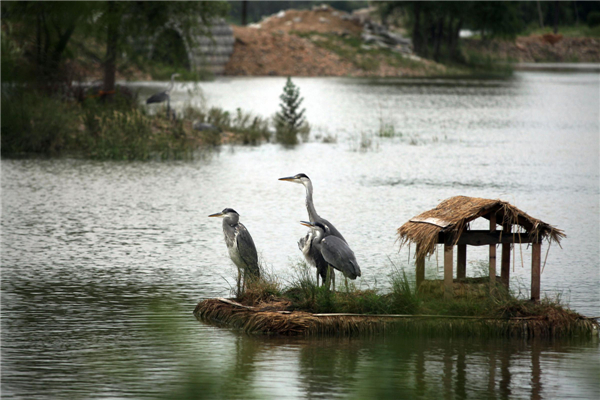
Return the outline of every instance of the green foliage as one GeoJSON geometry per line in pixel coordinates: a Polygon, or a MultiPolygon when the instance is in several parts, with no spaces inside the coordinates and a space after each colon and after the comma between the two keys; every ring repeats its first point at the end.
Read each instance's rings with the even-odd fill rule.
{"type": "MultiPolygon", "coordinates": [[[[69,73],[65,67],[65,59],[93,58],[95,62],[100,62],[104,65],[106,84],[114,81],[117,56],[125,55],[131,61],[147,55],[147,43],[141,44],[137,41],[124,40],[129,37],[143,40],[154,37],[159,29],[170,23],[176,23],[190,45],[194,45],[194,38],[201,34],[208,34],[208,26],[213,17],[223,17],[228,12],[229,6],[225,1],[169,2],[168,1],[146,2],[87,1],[68,2],[2,2],[2,23],[15,29],[3,30],[3,35],[8,33],[21,49],[22,61],[30,72],[29,79],[37,79],[40,84],[47,85],[48,79],[70,81],[69,73]],[[82,46],[72,44],[73,36],[94,38],[96,45],[105,45],[105,53],[101,56],[85,50],[82,46]]],[[[162,34],[167,37],[160,41],[156,55],[161,63],[169,65],[176,59],[188,59],[179,57],[182,53],[182,41],[173,41],[173,31],[167,29],[162,34]]],[[[171,65],[176,68],[189,69],[189,64],[171,65]]],[[[3,72],[3,80],[8,75],[3,72]]]]}
{"type": "Polygon", "coordinates": [[[512,38],[525,27],[519,13],[519,5],[515,2],[485,1],[462,2],[451,1],[445,2],[440,1],[422,2],[415,1],[391,2],[378,2],[381,13],[385,15],[390,15],[397,9],[401,9],[406,19],[405,23],[409,28],[412,36],[413,46],[416,53],[424,57],[430,57],[438,61],[445,59],[456,59],[459,55],[459,34],[461,29],[467,28],[473,30],[480,31],[485,38],[492,37],[503,37],[512,38]]]}
{"type": "Polygon", "coordinates": [[[341,273],[337,274],[338,279],[337,286],[344,288],[335,292],[322,286],[317,286],[314,277],[314,269],[302,261],[294,266],[294,277],[289,286],[283,292],[283,296],[292,301],[292,308],[315,313],[348,313],[371,314],[413,314],[417,312],[421,301],[415,290],[411,286],[404,272],[400,273],[396,271],[390,275],[392,282],[392,292],[382,295],[376,290],[359,290],[352,282],[348,286],[348,290],[345,289],[341,273]]]}
{"type": "Polygon", "coordinates": [[[144,160],[149,158],[151,150],[150,145],[151,127],[150,120],[141,110],[134,110],[130,112],[125,112],[117,110],[107,110],[99,114],[88,108],[82,116],[82,120],[89,134],[87,146],[91,158],[100,159],[127,160],[144,160]]]}
{"type": "Polygon", "coordinates": [[[590,28],[596,27],[600,25],[600,11],[593,11],[588,14],[587,19],[587,23],[590,28]]]}
{"type": "Polygon", "coordinates": [[[280,106],[281,110],[274,116],[274,122],[276,131],[275,138],[277,142],[287,145],[294,145],[298,143],[298,134],[302,132],[304,137],[308,136],[310,129],[304,117],[305,109],[299,110],[300,106],[303,100],[300,96],[300,89],[292,82],[291,77],[288,77],[283,93],[280,97],[281,101],[280,106]]]}
{"type": "MultiPolygon", "coordinates": [[[[233,141],[245,144],[257,144],[263,141],[269,141],[271,136],[269,128],[269,120],[243,111],[239,107],[233,115],[230,112],[217,107],[212,107],[206,112],[200,109],[189,106],[184,109],[183,113],[184,117],[189,119],[212,124],[224,131],[234,134],[233,141]]],[[[216,145],[221,143],[221,138],[219,133],[214,131],[203,131],[203,135],[208,140],[208,144],[216,145]]]]}
{"type": "Polygon", "coordinates": [[[4,89],[2,93],[1,123],[1,143],[2,155],[25,153],[50,154],[56,154],[68,146],[72,135],[76,132],[77,122],[77,113],[73,106],[51,97],[46,97],[40,93],[16,89],[12,90],[4,89]]]}

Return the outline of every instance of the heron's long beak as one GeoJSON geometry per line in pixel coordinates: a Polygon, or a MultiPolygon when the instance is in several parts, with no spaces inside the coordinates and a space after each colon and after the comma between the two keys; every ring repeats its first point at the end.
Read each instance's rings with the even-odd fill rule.
{"type": "Polygon", "coordinates": [[[292,181],[292,182],[296,180],[295,177],[291,176],[292,177],[287,177],[279,178],[280,181],[292,181]]]}
{"type": "Polygon", "coordinates": [[[313,227],[315,226],[311,223],[306,221],[300,221],[300,225],[301,224],[308,227],[313,227]]]}
{"type": "Polygon", "coordinates": [[[213,214],[212,214],[207,217],[222,217],[225,215],[221,212],[213,214]]]}

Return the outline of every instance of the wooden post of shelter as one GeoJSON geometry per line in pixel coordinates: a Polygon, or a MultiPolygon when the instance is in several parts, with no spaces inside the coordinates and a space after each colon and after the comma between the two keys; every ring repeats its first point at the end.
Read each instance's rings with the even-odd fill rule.
{"type": "MultiPolygon", "coordinates": [[[[509,289],[510,271],[510,257],[511,247],[510,249],[511,244],[502,242],[502,246],[501,267],[501,279],[503,284],[507,290],[509,289]]],[[[503,224],[503,230],[502,235],[510,235],[512,227],[510,224],[503,224]]]]}
{"type": "MultiPolygon", "coordinates": [[[[453,290],[453,245],[457,245],[457,279],[466,278],[466,258],[467,246],[489,246],[489,280],[490,290],[494,291],[496,282],[497,256],[497,246],[501,244],[501,270],[499,279],[508,290],[510,277],[510,261],[511,249],[515,244],[532,243],[533,254],[532,259],[531,298],[535,301],[540,299],[541,240],[545,239],[559,243],[566,236],[563,231],[529,215],[505,201],[461,196],[456,196],[443,201],[435,208],[424,212],[412,218],[398,229],[398,234],[402,244],[410,242],[417,244],[417,253],[432,253],[437,245],[444,244],[444,272],[443,285],[445,298],[453,298],[453,290]],[[489,229],[481,230],[468,230],[470,222],[481,217],[488,219],[490,224],[489,229]],[[516,229],[524,230],[516,236],[511,233],[516,229]],[[503,227],[498,231],[498,221],[503,227]]],[[[424,282],[424,258],[416,258],[416,278],[418,287],[424,282]]]]}
{"type": "Polygon", "coordinates": [[[453,297],[453,244],[444,244],[444,298],[449,299],[453,297]]]}
{"type": "Polygon", "coordinates": [[[418,289],[425,278],[425,270],[424,266],[425,262],[425,257],[419,255],[420,250],[420,246],[421,245],[417,244],[416,255],[416,283],[417,291],[418,289]]]}
{"type": "Polygon", "coordinates": [[[531,282],[531,300],[536,301],[540,301],[540,278],[541,272],[540,268],[541,264],[541,242],[534,242],[532,245],[532,259],[531,282]]]}
{"type": "MultiPolygon", "coordinates": [[[[496,244],[494,243],[489,245],[489,278],[490,290],[494,290],[493,289],[495,285],[496,273],[496,244]]],[[[494,232],[496,229],[496,212],[492,211],[490,214],[490,232],[494,232]]]]}
{"type": "Polygon", "coordinates": [[[457,279],[461,279],[466,278],[466,263],[467,245],[465,244],[461,244],[457,246],[457,279]]]}

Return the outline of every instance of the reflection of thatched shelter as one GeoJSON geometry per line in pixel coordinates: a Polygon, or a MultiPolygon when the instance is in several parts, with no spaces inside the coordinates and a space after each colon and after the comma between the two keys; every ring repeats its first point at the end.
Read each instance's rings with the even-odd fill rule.
{"type": "Polygon", "coordinates": [[[540,269],[541,243],[544,238],[558,243],[566,236],[563,231],[528,215],[505,201],[461,196],[456,196],[443,201],[435,208],[420,214],[407,222],[398,229],[398,233],[401,245],[411,242],[416,243],[417,286],[424,280],[424,258],[434,253],[436,244],[444,244],[444,277],[445,295],[451,298],[453,290],[453,247],[457,245],[457,279],[466,278],[466,245],[478,246],[489,245],[490,284],[494,284],[496,276],[496,245],[502,244],[501,271],[501,281],[508,289],[510,268],[510,245],[517,243],[532,243],[532,270],[531,299],[538,300],[540,296],[540,269]],[[490,230],[469,230],[469,223],[482,216],[490,221],[490,230]],[[497,225],[501,226],[502,230],[497,230],[497,225]]]}

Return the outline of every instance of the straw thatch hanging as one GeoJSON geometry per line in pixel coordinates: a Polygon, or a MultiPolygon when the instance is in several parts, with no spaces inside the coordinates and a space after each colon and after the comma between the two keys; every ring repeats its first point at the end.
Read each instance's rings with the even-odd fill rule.
{"type": "MultiPolygon", "coordinates": [[[[455,244],[465,229],[471,221],[481,217],[489,219],[491,214],[495,213],[497,223],[501,225],[518,225],[536,241],[540,241],[545,238],[560,244],[560,240],[566,236],[563,231],[552,226],[538,219],[532,217],[505,201],[463,196],[455,196],[440,203],[436,208],[422,213],[408,221],[397,230],[401,247],[408,242],[416,243],[418,250],[415,255],[418,259],[434,253],[440,232],[450,239],[451,243],[455,244]]],[[[513,231],[515,242],[518,242],[518,234],[513,231]]]]}

